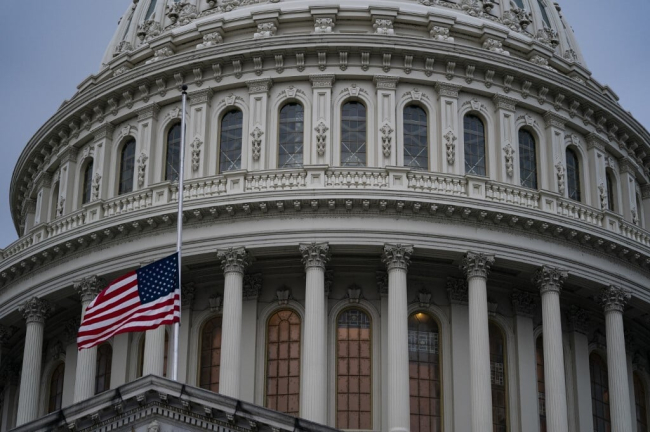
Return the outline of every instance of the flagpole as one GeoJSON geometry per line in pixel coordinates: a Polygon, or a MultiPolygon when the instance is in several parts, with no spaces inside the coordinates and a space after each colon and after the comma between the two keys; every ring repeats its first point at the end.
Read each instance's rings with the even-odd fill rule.
{"type": "MultiPolygon", "coordinates": [[[[186,128],[186,112],[187,86],[183,84],[182,89],[181,134],[180,151],[180,166],[178,180],[178,205],[177,228],[177,242],[178,264],[178,287],[182,290],[181,267],[181,256],[183,213],[184,177],[184,171],[186,128]]],[[[173,358],[172,379],[177,381],[178,367],[179,324],[177,321],[174,325],[173,350],[173,358]]]]}

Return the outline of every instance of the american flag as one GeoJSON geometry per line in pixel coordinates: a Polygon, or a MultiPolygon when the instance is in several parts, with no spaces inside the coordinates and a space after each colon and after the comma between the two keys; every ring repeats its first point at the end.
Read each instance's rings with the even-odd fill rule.
{"type": "Polygon", "coordinates": [[[180,321],[180,294],[178,272],[178,252],[167,257],[129,273],[113,281],[88,305],[79,329],[77,341],[79,350],[95,346],[117,334],[148,330],[180,321]]]}

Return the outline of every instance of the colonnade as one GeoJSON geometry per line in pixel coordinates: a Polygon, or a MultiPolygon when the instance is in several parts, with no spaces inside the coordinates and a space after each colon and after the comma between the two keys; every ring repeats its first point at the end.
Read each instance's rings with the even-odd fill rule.
{"type": "MultiPolygon", "coordinates": [[[[302,367],[301,417],[315,422],[327,424],[327,307],[325,289],[325,268],[330,256],[329,244],[325,243],[299,244],[306,274],[304,337],[305,342],[302,367]]],[[[387,243],[383,249],[382,259],[388,271],[388,349],[387,364],[388,424],[390,432],[405,432],[410,431],[407,275],[413,246],[387,243]]],[[[480,252],[466,252],[460,266],[467,279],[467,297],[469,316],[469,366],[471,401],[471,432],[492,432],[492,414],[487,282],[489,271],[496,257],[480,252]]],[[[568,271],[544,265],[533,276],[533,284],[540,290],[542,304],[545,386],[547,427],[550,432],[569,432],[560,303],[560,294],[568,271]]],[[[249,253],[242,247],[218,251],[225,276],[220,381],[220,393],[239,399],[241,363],[242,303],[244,272],[250,261],[249,253]]],[[[629,388],[623,326],[623,309],[630,296],[627,290],[613,285],[602,289],[600,299],[605,313],[612,430],[618,432],[631,431],[629,388]]],[[[43,339],[45,320],[52,311],[52,305],[45,300],[34,297],[20,307],[26,321],[26,331],[17,415],[17,426],[37,419],[41,376],[43,339]]],[[[77,359],[73,402],[82,401],[94,395],[96,352],[95,348],[80,351],[77,359]]],[[[146,332],[143,374],[163,374],[164,329],[146,332]]],[[[82,313],[105,284],[100,278],[92,277],[74,284],[82,299],[82,313]]]]}

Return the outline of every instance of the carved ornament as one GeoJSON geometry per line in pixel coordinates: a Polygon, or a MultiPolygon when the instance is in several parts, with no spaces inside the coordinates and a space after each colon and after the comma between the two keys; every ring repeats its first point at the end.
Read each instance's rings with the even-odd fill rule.
{"type": "Polygon", "coordinates": [[[230,248],[223,250],[217,251],[217,257],[221,262],[224,273],[234,272],[243,274],[246,267],[250,266],[251,259],[244,247],[240,247],[238,248],[230,248]]]}
{"type": "Polygon", "coordinates": [[[604,309],[605,312],[620,312],[622,313],[625,306],[631,297],[631,294],[629,290],[625,288],[612,285],[602,289],[599,296],[599,300],[604,309]]]}
{"type": "Polygon", "coordinates": [[[299,250],[302,256],[302,260],[306,269],[313,267],[325,269],[325,265],[330,258],[330,254],[329,245],[326,243],[317,243],[299,244],[299,250]]]}
{"type": "Polygon", "coordinates": [[[79,294],[81,298],[82,303],[88,303],[92,301],[106,285],[104,279],[98,276],[94,275],[75,282],[74,283],[74,288],[79,294]]]}
{"type": "Polygon", "coordinates": [[[533,276],[532,279],[533,284],[539,289],[542,295],[548,292],[555,292],[560,293],[564,282],[568,276],[568,272],[566,270],[545,265],[538,269],[533,276]]]}
{"type": "Polygon", "coordinates": [[[395,269],[401,269],[406,270],[410,263],[410,258],[413,253],[414,249],[412,245],[392,244],[386,244],[383,251],[382,260],[387,267],[388,271],[395,269]]]}
{"type": "Polygon", "coordinates": [[[487,278],[490,268],[495,260],[494,255],[477,252],[472,252],[470,251],[463,257],[460,268],[465,274],[468,279],[475,277],[487,278]]]}
{"type": "Polygon", "coordinates": [[[27,323],[38,323],[43,324],[48,316],[53,312],[54,308],[48,301],[37,297],[33,297],[18,307],[18,309],[23,315],[27,323]]]}

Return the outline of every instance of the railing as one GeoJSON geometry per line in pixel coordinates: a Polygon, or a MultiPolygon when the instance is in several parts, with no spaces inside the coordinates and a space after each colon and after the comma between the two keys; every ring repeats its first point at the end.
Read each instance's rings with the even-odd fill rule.
{"type": "MultiPolygon", "coordinates": [[[[639,227],[618,217],[605,219],[605,212],[548,192],[541,192],[485,179],[446,174],[411,171],[401,168],[333,168],[314,166],[305,169],[246,172],[233,172],[207,178],[187,180],[184,185],[184,198],[189,201],[234,194],[243,194],[270,191],[286,191],[316,189],[403,190],[445,196],[455,196],[505,204],[542,212],[554,214],[614,232],[633,242],[650,247],[650,233],[639,227]],[[482,187],[485,193],[474,193],[482,187]]],[[[28,249],[35,243],[58,236],[79,227],[102,219],[177,202],[178,198],[178,184],[161,183],[138,191],[106,200],[92,203],[79,210],[46,224],[41,224],[24,236],[0,252],[1,259],[6,259],[28,249]]]]}
{"type": "Polygon", "coordinates": [[[503,203],[535,209],[540,209],[540,196],[539,192],[519,187],[515,187],[510,185],[493,182],[486,182],[486,200],[490,201],[503,203]]]}
{"type": "Polygon", "coordinates": [[[407,177],[408,179],[408,188],[417,191],[421,191],[449,195],[467,196],[467,182],[464,178],[456,176],[424,173],[409,173],[407,177]]]}

